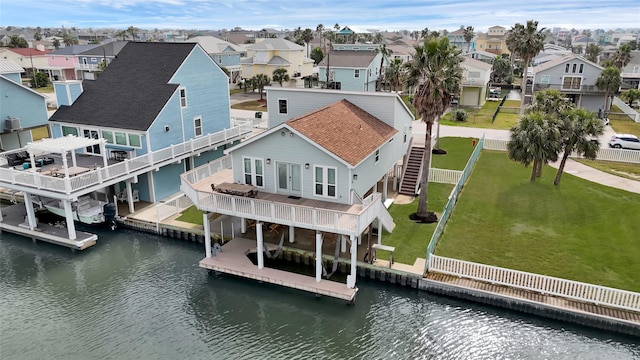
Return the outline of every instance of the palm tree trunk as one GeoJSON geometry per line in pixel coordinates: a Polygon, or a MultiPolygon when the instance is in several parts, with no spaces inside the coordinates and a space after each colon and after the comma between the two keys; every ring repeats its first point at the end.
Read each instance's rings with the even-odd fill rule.
{"type": "Polygon", "coordinates": [[[422,175],[420,181],[420,192],[419,196],[418,209],[416,215],[420,218],[427,218],[428,190],[428,182],[430,166],[431,156],[431,144],[432,122],[426,122],[425,145],[425,150],[423,156],[423,168],[422,175]]]}
{"type": "Polygon", "coordinates": [[[524,66],[523,77],[521,83],[521,90],[522,96],[520,108],[520,115],[522,115],[524,111],[525,100],[526,96],[527,80],[528,71],[529,59],[526,59],[524,66]]]}
{"type": "Polygon", "coordinates": [[[608,89],[605,93],[604,104],[604,108],[603,112],[607,112],[608,110],[608,106],[607,108],[609,96],[609,92],[608,89]]]}
{"type": "Polygon", "coordinates": [[[536,172],[536,177],[541,177],[542,168],[543,162],[541,161],[539,161],[537,165],[536,172]]]}
{"type": "Polygon", "coordinates": [[[440,149],[439,143],[440,137],[440,117],[438,117],[437,120],[436,137],[436,142],[434,148],[438,150],[440,149]]]}
{"type": "Polygon", "coordinates": [[[530,183],[534,183],[535,181],[537,170],[537,166],[538,160],[534,160],[532,167],[532,170],[530,178],[530,183]]]}
{"type": "Polygon", "coordinates": [[[565,165],[570,153],[566,148],[557,171],[554,181],[554,185],[559,185],[563,172],[565,165]]]}

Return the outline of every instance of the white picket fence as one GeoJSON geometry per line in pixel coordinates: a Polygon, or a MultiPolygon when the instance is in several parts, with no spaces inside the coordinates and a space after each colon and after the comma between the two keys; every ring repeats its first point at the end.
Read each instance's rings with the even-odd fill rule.
{"type": "Polygon", "coordinates": [[[429,182],[438,183],[457,184],[459,180],[462,175],[463,171],[434,168],[431,168],[429,174],[429,182]]]}
{"type": "Polygon", "coordinates": [[[610,307],[640,312],[640,293],[633,292],[585,283],[542,275],[503,268],[433,255],[429,256],[429,272],[435,272],[517,288],[601,305],[605,305],[610,307]]]}
{"type": "MultiPolygon", "coordinates": [[[[597,160],[629,163],[640,164],[640,151],[634,150],[618,149],[603,147],[598,152],[596,158],[597,160]]],[[[484,149],[502,151],[507,151],[507,146],[508,140],[496,139],[485,139],[484,149]]],[[[573,153],[570,157],[575,158],[582,158],[577,153],[573,153]]]]}

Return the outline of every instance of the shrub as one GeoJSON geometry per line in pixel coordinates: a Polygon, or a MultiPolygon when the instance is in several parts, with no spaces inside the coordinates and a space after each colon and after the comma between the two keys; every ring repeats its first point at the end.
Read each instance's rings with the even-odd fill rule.
{"type": "Polygon", "coordinates": [[[34,77],[31,78],[30,83],[30,84],[32,88],[36,88],[45,87],[49,85],[49,80],[48,76],[44,73],[40,72],[36,72],[34,77]],[[37,84],[36,82],[37,79],[37,84]]]}
{"type": "Polygon", "coordinates": [[[462,122],[467,120],[468,116],[467,112],[465,110],[459,109],[455,111],[454,117],[456,121],[458,121],[462,122]]]}

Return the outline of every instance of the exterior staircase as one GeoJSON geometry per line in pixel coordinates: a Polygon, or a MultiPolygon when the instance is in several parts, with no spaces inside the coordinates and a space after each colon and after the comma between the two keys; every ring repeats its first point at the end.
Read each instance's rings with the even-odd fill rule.
{"type": "Polygon", "coordinates": [[[416,146],[412,146],[406,161],[406,165],[404,167],[399,192],[401,194],[412,196],[416,195],[422,170],[424,147],[416,146]]]}

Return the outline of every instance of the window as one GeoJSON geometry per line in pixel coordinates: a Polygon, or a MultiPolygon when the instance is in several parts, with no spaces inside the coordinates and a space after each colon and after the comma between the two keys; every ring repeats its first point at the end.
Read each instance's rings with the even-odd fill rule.
{"type": "Polygon", "coordinates": [[[179,89],[180,101],[180,106],[184,108],[185,107],[187,106],[186,90],[185,88],[181,88],[179,89]]]}
{"type": "Polygon", "coordinates": [[[376,150],[375,155],[375,163],[377,164],[379,160],[380,150],[378,150],[380,149],[376,150]]]}
{"type": "Polygon", "coordinates": [[[136,134],[132,134],[130,133],[128,134],[129,144],[130,146],[140,148],[141,146],[141,144],[140,135],[136,134]]]}
{"type": "Polygon", "coordinates": [[[563,79],[562,90],[580,90],[581,88],[581,83],[582,77],[578,77],[566,76],[563,79]]]}
{"type": "Polygon", "coordinates": [[[258,187],[264,187],[263,178],[264,178],[263,167],[263,160],[255,158],[244,158],[243,161],[244,165],[243,168],[244,178],[245,184],[250,185],[254,185],[258,187]]]}
{"type": "Polygon", "coordinates": [[[360,69],[355,69],[354,72],[354,78],[359,78],[360,76],[360,69]]]}
{"type": "Polygon", "coordinates": [[[194,118],[194,134],[197,138],[198,137],[202,135],[202,119],[201,117],[198,117],[194,118]]]}
{"type": "Polygon", "coordinates": [[[115,138],[116,142],[114,142],[118,145],[127,145],[127,137],[125,133],[121,132],[115,132],[115,138]]]}
{"type": "Polygon", "coordinates": [[[543,84],[549,84],[550,82],[550,75],[542,75],[540,78],[540,83],[543,84]]]}
{"type": "Polygon", "coordinates": [[[78,128],[76,127],[62,126],[62,134],[63,136],[72,135],[78,136],[78,128]]]}
{"type": "Polygon", "coordinates": [[[103,130],[102,132],[102,136],[105,140],[106,138],[107,143],[112,143],[114,142],[114,138],[113,133],[114,132],[110,131],[103,130]]]}
{"type": "Polygon", "coordinates": [[[336,168],[324,167],[318,166],[314,166],[315,175],[314,179],[315,187],[314,193],[318,196],[329,197],[336,198],[336,168]]]}
{"type": "Polygon", "coordinates": [[[279,114],[287,114],[288,109],[287,108],[287,100],[285,99],[278,99],[278,108],[279,114]]]}
{"type": "Polygon", "coordinates": [[[580,64],[579,69],[579,73],[581,74],[583,73],[584,65],[585,64],[580,64]]]}
{"type": "Polygon", "coordinates": [[[97,60],[97,58],[91,58],[91,62],[96,62],[97,60]]]}
{"type": "Polygon", "coordinates": [[[480,78],[480,72],[478,71],[469,71],[468,74],[468,78],[480,78]]]}
{"type": "Polygon", "coordinates": [[[572,73],[576,73],[577,66],[578,65],[574,63],[572,67],[572,73]]]}
{"type": "Polygon", "coordinates": [[[569,73],[570,65],[571,64],[566,64],[565,67],[565,73],[569,73]]]}

